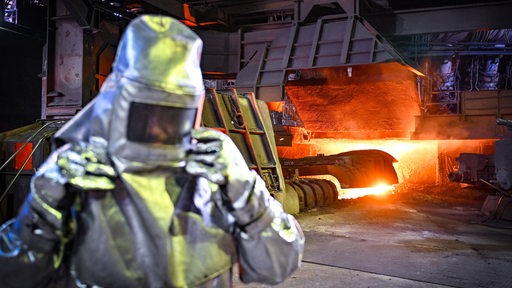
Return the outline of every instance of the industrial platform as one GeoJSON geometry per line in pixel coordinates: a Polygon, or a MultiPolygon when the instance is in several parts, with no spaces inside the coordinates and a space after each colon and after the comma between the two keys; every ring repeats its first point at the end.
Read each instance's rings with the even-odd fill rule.
{"type": "Polygon", "coordinates": [[[404,190],[385,197],[372,196],[351,200],[342,200],[332,207],[321,208],[303,213],[297,216],[306,236],[306,245],[302,267],[282,284],[274,286],[234,283],[236,287],[389,287],[512,287],[512,222],[492,219],[480,211],[488,191],[450,185],[444,188],[434,187],[408,187],[404,190]]]}

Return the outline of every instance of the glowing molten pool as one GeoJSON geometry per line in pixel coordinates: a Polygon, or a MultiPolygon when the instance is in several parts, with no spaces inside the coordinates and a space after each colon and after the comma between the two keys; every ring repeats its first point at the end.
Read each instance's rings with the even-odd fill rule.
{"type": "Polygon", "coordinates": [[[369,195],[376,195],[385,196],[390,194],[393,193],[393,186],[391,185],[384,184],[380,184],[373,187],[364,188],[344,189],[340,189],[338,198],[341,199],[350,199],[357,198],[369,195]]]}

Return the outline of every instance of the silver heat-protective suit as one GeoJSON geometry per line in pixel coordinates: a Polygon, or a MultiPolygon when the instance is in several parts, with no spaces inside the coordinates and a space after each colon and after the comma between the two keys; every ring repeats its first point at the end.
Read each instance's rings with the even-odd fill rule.
{"type": "Polygon", "coordinates": [[[280,283],[299,267],[304,247],[304,236],[295,218],[284,212],[282,207],[269,193],[263,180],[247,166],[241,154],[229,137],[215,130],[193,127],[204,92],[200,62],[202,42],[195,33],[175,19],[163,16],[143,15],[132,21],[124,32],[118,48],[112,72],[104,83],[98,96],[56,134],[56,148],[32,178],[29,195],[16,218],[5,223],[0,229],[0,287],[231,287],[233,266],[238,262],[240,277],[243,282],[280,283]]]}

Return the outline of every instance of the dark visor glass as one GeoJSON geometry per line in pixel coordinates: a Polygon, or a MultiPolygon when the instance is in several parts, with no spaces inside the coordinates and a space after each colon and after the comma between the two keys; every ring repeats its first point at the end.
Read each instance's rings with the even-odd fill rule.
{"type": "Polygon", "coordinates": [[[190,134],[190,130],[194,122],[197,109],[189,108],[181,108],[134,102],[130,104],[127,134],[127,140],[135,142],[146,143],[165,144],[172,145],[180,143],[184,137],[190,134]]]}

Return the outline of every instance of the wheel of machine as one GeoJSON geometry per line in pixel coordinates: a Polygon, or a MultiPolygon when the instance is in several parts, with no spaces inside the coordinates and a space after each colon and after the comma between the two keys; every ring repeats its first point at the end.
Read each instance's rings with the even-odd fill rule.
{"type": "Polygon", "coordinates": [[[298,201],[299,209],[301,212],[306,210],[306,205],[305,194],[303,190],[301,188],[299,184],[292,180],[286,180],[285,182],[286,186],[287,186],[291,187],[291,191],[292,190],[296,193],[298,201]]]}
{"type": "Polygon", "coordinates": [[[285,189],[284,193],[280,193],[276,199],[282,204],[283,208],[287,213],[292,214],[294,215],[299,213],[300,209],[300,207],[298,193],[292,185],[286,181],[285,182],[285,189]],[[283,195],[280,194],[285,194],[283,195]]]}
{"type": "Polygon", "coordinates": [[[334,194],[332,190],[332,186],[327,182],[331,182],[329,180],[321,179],[313,179],[311,180],[319,186],[320,186],[323,192],[324,200],[324,205],[327,206],[331,205],[334,201],[334,194]]]}
{"type": "Polygon", "coordinates": [[[338,201],[339,193],[336,184],[329,180],[325,180],[325,184],[326,183],[331,187],[331,191],[333,199],[333,202],[338,201]]]}
{"type": "Polygon", "coordinates": [[[317,201],[315,193],[313,187],[306,182],[308,181],[300,180],[299,179],[298,184],[304,193],[305,197],[305,205],[307,210],[317,207],[317,201]]]}
{"type": "Polygon", "coordinates": [[[310,178],[308,179],[304,179],[305,184],[310,186],[312,189],[314,193],[316,201],[316,205],[317,207],[321,207],[326,206],[326,199],[324,191],[320,185],[315,181],[315,179],[310,178]]]}

